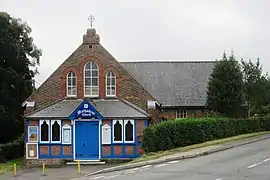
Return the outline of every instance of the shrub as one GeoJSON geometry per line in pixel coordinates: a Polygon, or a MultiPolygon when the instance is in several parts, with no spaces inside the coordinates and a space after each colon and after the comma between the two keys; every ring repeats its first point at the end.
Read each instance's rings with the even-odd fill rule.
{"type": "Polygon", "coordinates": [[[24,136],[22,135],[12,142],[7,143],[2,145],[0,145],[0,163],[1,161],[3,162],[9,160],[16,159],[14,158],[19,158],[24,156],[24,136]]]}
{"type": "Polygon", "coordinates": [[[240,119],[216,118],[185,119],[179,120],[170,120],[161,122],[150,126],[144,130],[143,137],[143,148],[145,152],[154,152],[162,150],[166,150],[178,147],[181,147],[204,142],[233,136],[243,134],[270,130],[270,116],[266,117],[262,117],[245,119],[244,118],[240,119]]]}

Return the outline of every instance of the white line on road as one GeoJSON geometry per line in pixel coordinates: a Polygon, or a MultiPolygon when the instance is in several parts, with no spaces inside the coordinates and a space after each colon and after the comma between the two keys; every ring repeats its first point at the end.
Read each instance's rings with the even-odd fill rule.
{"type": "Polygon", "coordinates": [[[168,164],[171,164],[179,162],[180,161],[172,161],[168,162],[168,164]]]}
{"type": "Polygon", "coordinates": [[[169,164],[162,164],[155,166],[156,167],[162,167],[167,165],[169,164]]]}
{"type": "Polygon", "coordinates": [[[218,178],[215,180],[222,180],[224,178],[218,178]]]}
{"type": "Polygon", "coordinates": [[[99,176],[91,178],[91,180],[94,180],[104,178],[106,176],[99,176]]]}
{"type": "Polygon", "coordinates": [[[270,160],[270,158],[268,158],[262,161],[251,165],[247,167],[249,169],[257,166],[270,160]]]}
{"type": "Polygon", "coordinates": [[[152,166],[153,165],[146,165],[144,166],[140,167],[142,168],[148,168],[152,166]]]}

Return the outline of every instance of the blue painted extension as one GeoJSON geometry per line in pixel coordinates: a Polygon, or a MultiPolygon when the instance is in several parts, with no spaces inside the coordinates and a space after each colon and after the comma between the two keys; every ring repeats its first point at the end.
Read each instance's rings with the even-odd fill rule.
{"type": "Polygon", "coordinates": [[[75,128],[75,148],[76,146],[75,155],[75,159],[78,160],[98,160],[99,158],[99,122],[97,121],[76,121],[75,128]]]}

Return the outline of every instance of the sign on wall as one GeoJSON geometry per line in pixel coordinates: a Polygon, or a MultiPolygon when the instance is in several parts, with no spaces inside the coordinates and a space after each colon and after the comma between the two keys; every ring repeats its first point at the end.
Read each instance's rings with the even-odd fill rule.
{"type": "Polygon", "coordinates": [[[102,144],[111,144],[111,126],[107,124],[106,124],[102,126],[102,144]]]}
{"type": "Polygon", "coordinates": [[[88,100],[84,100],[78,107],[70,116],[69,119],[73,120],[76,119],[98,119],[102,120],[103,118],[103,117],[96,109],[88,100]]]}

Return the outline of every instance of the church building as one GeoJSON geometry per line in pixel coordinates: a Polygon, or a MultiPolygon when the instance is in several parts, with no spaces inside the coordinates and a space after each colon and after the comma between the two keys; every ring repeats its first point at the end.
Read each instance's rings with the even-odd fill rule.
{"type": "Polygon", "coordinates": [[[104,159],[130,159],[139,157],[143,154],[142,145],[142,138],[143,130],[151,124],[157,122],[161,119],[168,119],[204,116],[207,112],[205,108],[207,83],[215,62],[197,61],[153,61],[121,62],[116,60],[100,43],[100,38],[95,29],[89,28],[83,36],[82,43],[49,77],[24,103],[25,111],[25,161],[27,166],[40,165],[43,161],[47,164],[55,164],[67,161],[100,161],[104,159]]]}

